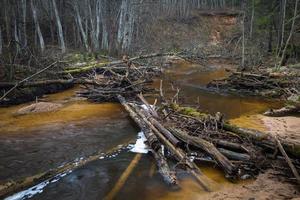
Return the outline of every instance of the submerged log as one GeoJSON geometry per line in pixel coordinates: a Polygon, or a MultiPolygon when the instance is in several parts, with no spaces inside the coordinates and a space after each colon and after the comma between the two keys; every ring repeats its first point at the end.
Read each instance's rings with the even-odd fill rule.
{"type": "Polygon", "coordinates": [[[37,174],[33,176],[27,177],[21,180],[11,181],[8,182],[3,184],[0,184],[0,199],[3,199],[8,196],[20,191],[41,183],[42,182],[48,180],[50,181],[55,179],[61,175],[62,174],[68,174],[68,173],[77,169],[89,163],[94,161],[99,160],[99,157],[107,157],[125,148],[134,141],[130,140],[123,144],[118,145],[109,150],[104,153],[101,151],[98,152],[83,159],[79,161],[75,160],[74,162],[67,163],[60,167],[52,169],[48,171],[37,174]]]}
{"type": "Polygon", "coordinates": [[[172,128],[169,128],[171,131],[173,133],[179,138],[183,141],[188,144],[190,144],[203,150],[207,153],[214,159],[215,159],[221,168],[229,175],[234,175],[236,172],[236,168],[220,151],[211,143],[199,137],[196,137],[188,135],[185,131],[174,128],[170,127],[172,128]]]}
{"type": "Polygon", "coordinates": [[[152,152],[156,161],[160,174],[162,175],[165,181],[169,184],[173,185],[177,185],[177,179],[175,173],[171,171],[169,166],[165,157],[162,153],[162,148],[160,143],[157,138],[136,112],[130,107],[126,101],[122,96],[118,95],[118,98],[120,102],[129,114],[130,116],[137,124],[142,130],[144,133],[151,148],[152,148],[152,152]]]}

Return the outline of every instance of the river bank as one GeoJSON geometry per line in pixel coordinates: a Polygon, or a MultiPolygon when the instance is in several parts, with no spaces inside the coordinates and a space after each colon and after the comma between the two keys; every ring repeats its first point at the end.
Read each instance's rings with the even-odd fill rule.
{"type": "MultiPolygon", "coordinates": [[[[48,170],[50,166],[54,168],[64,163],[79,159],[83,159],[98,150],[104,151],[114,146],[135,138],[138,130],[133,125],[125,111],[118,104],[94,104],[81,99],[74,98],[78,88],[44,97],[43,101],[62,104],[64,106],[53,112],[31,113],[19,116],[13,115],[17,110],[30,104],[14,106],[7,108],[1,108],[1,118],[5,119],[0,129],[1,140],[4,154],[3,153],[2,173],[1,177],[2,183],[11,178],[17,180],[21,177],[31,176],[48,170]],[[48,154],[47,159],[42,155],[48,154]],[[114,140],[110,141],[113,134],[114,140]],[[21,153],[26,152],[26,157],[21,153]],[[80,139],[80,145],[76,141],[80,139]],[[14,154],[15,156],[5,156],[14,154]]],[[[182,89],[178,97],[188,104],[198,105],[203,110],[211,113],[220,112],[224,113],[227,118],[231,119],[263,112],[268,108],[281,106],[279,103],[257,98],[251,98],[220,94],[205,90],[205,84],[212,79],[226,75],[225,67],[213,62],[206,68],[199,65],[181,64],[170,66],[166,71],[163,77],[164,90],[168,96],[172,96],[174,92],[170,84],[182,89]]],[[[77,187],[82,187],[79,179],[82,175],[90,187],[84,187],[80,191],[93,199],[95,193],[100,196],[97,185],[101,184],[102,192],[109,193],[120,173],[113,175],[115,170],[123,171],[132,158],[132,154],[126,152],[106,160],[98,160],[81,167],[55,183],[45,188],[45,192],[35,196],[36,199],[58,198],[61,190],[75,191],[77,187]],[[104,178],[109,185],[105,186],[94,180],[104,178]],[[66,187],[76,177],[76,184],[66,187]],[[103,162],[107,163],[105,167],[101,167],[103,162]],[[121,167],[117,167],[118,163],[122,163],[121,167]],[[92,192],[91,197],[86,193],[92,192]],[[103,171],[99,172],[100,167],[103,171]]],[[[185,182],[187,176],[180,177],[181,192],[171,191],[162,184],[158,171],[154,170],[154,177],[143,184],[136,176],[129,180],[130,187],[122,190],[120,194],[125,194],[132,199],[138,199],[138,196],[128,194],[136,190],[148,194],[154,191],[160,191],[164,194],[161,199],[171,197],[176,200],[176,196],[182,199],[205,198],[205,193],[198,187],[194,187],[192,191],[188,189],[191,185],[186,182],[193,182],[190,176],[185,182]],[[187,193],[191,192],[192,196],[187,193]]],[[[217,178],[211,178],[226,188],[231,184],[218,169],[209,166],[201,168],[208,177],[213,177],[218,174],[217,178]]],[[[151,170],[142,163],[133,174],[140,174],[141,178],[145,179],[151,170]]],[[[153,165],[153,161],[147,156],[143,156],[144,162],[153,165]]],[[[240,183],[231,185],[238,189],[240,183]]],[[[68,197],[73,198],[74,194],[68,193],[68,197]]]]}

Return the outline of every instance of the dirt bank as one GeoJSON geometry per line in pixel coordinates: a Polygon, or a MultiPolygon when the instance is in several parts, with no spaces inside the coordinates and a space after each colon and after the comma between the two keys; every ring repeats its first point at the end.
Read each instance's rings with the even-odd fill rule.
{"type": "Polygon", "coordinates": [[[246,115],[248,116],[244,116],[231,120],[231,124],[232,123],[245,128],[251,128],[270,133],[271,134],[279,136],[282,138],[293,140],[300,141],[300,117],[298,116],[275,117],[269,117],[261,115],[246,115]]]}
{"type": "MultiPolygon", "coordinates": [[[[277,176],[273,175],[274,171],[268,171],[267,173],[259,175],[255,182],[250,184],[232,188],[227,188],[219,192],[214,193],[207,196],[207,199],[274,199],[299,199],[300,195],[299,192],[299,185],[297,190],[296,186],[286,182],[287,180],[281,179],[277,176]]],[[[299,142],[300,140],[300,118],[296,116],[276,117],[269,117],[261,115],[247,115],[231,120],[231,122],[239,126],[247,128],[251,128],[267,132],[273,135],[276,135],[282,138],[299,142]]]]}
{"type": "Polygon", "coordinates": [[[286,182],[274,174],[277,173],[271,170],[263,174],[259,175],[257,179],[253,183],[247,184],[242,184],[238,186],[233,186],[227,187],[219,191],[208,194],[204,196],[201,200],[211,199],[218,200],[230,200],[234,199],[251,200],[267,200],[274,199],[278,200],[283,199],[297,199],[300,197],[299,190],[297,190],[296,186],[286,182]]]}

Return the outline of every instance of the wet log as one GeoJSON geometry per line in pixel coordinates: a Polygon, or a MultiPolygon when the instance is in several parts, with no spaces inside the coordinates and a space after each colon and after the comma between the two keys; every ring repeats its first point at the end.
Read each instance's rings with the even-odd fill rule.
{"type": "Polygon", "coordinates": [[[134,120],[144,133],[145,137],[146,137],[150,147],[152,148],[152,152],[156,161],[159,171],[166,183],[170,184],[171,185],[177,185],[177,179],[175,173],[171,171],[166,159],[162,152],[162,148],[161,145],[156,136],[149,128],[140,117],[128,104],[126,100],[122,96],[118,95],[118,98],[120,102],[129,114],[132,119],[134,120]]]}
{"type": "MultiPolygon", "coordinates": [[[[182,163],[186,165],[187,169],[196,179],[203,188],[204,190],[208,191],[212,191],[213,185],[215,185],[215,183],[210,179],[203,174],[196,164],[187,157],[182,149],[176,147],[158,130],[148,119],[141,111],[137,111],[137,113],[143,120],[152,130],[160,140],[169,150],[172,154],[174,154],[176,159],[182,163]]],[[[124,99],[122,96],[118,95],[118,98],[124,99]]]]}
{"type": "Polygon", "coordinates": [[[228,175],[232,175],[236,174],[236,167],[211,143],[201,138],[188,135],[185,131],[170,127],[169,129],[170,129],[172,133],[183,141],[188,144],[190,144],[203,150],[204,151],[214,159],[215,159],[218,164],[228,175]]]}
{"type": "Polygon", "coordinates": [[[142,94],[143,93],[138,94],[137,96],[147,107],[147,108],[152,115],[156,118],[159,118],[158,114],[146,100],[142,94]]]}
{"type": "Polygon", "coordinates": [[[239,153],[235,152],[222,148],[218,148],[218,149],[223,155],[232,160],[245,161],[250,161],[251,158],[250,155],[246,154],[239,153]]]}
{"type": "MultiPolygon", "coordinates": [[[[265,147],[270,148],[270,147],[275,150],[277,146],[276,141],[275,141],[273,136],[267,133],[251,129],[242,128],[228,123],[224,123],[222,127],[224,130],[232,132],[242,137],[250,139],[257,144],[262,146],[265,147]]],[[[300,142],[288,139],[285,139],[279,138],[280,141],[284,147],[287,153],[299,158],[300,156],[300,142]]]]}
{"type": "Polygon", "coordinates": [[[264,115],[274,117],[281,117],[300,112],[300,106],[294,106],[290,105],[292,106],[286,106],[282,108],[278,109],[271,109],[264,113],[264,115]]]}
{"type": "Polygon", "coordinates": [[[141,113],[146,116],[147,120],[159,130],[173,145],[177,147],[178,145],[179,147],[180,142],[174,135],[159,122],[153,117],[152,116],[147,110],[143,109],[144,110],[140,110],[141,113]]]}
{"type": "Polygon", "coordinates": [[[213,143],[217,144],[217,146],[219,146],[223,147],[227,149],[236,150],[240,152],[249,152],[249,151],[246,147],[241,144],[231,142],[223,140],[215,139],[214,138],[213,143]]]}

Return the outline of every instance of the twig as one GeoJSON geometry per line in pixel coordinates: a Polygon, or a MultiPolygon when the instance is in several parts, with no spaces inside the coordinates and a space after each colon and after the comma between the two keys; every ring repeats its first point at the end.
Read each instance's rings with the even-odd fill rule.
{"type": "Polygon", "coordinates": [[[4,100],[3,99],[15,89],[27,81],[40,74],[47,70],[53,66],[57,63],[59,62],[57,61],[55,61],[55,62],[49,65],[43,69],[26,78],[15,84],[16,85],[9,90],[0,98],[0,102],[4,100]]]}

